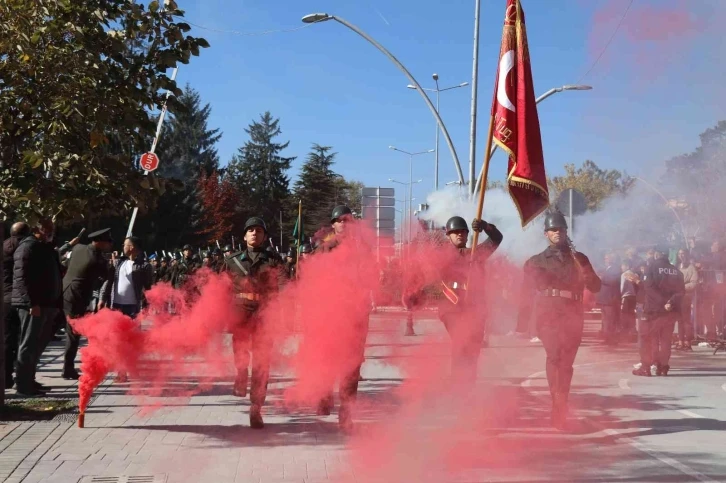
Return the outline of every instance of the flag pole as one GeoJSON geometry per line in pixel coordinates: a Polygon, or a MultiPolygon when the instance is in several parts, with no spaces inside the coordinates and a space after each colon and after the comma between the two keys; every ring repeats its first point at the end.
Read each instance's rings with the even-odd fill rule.
{"type": "Polygon", "coordinates": [[[297,279],[299,278],[300,266],[299,262],[300,256],[301,246],[301,242],[303,239],[301,235],[302,223],[301,217],[302,215],[302,200],[299,200],[298,220],[297,223],[298,227],[297,242],[296,259],[296,263],[295,278],[297,279]]]}
{"type": "MultiPolygon", "coordinates": [[[[483,207],[488,176],[488,172],[491,155],[491,148],[493,140],[494,120],[494,114],[492,113],[490,117],[485,149],[484,153],[485,153],[481,183],[479,190],[478,202],[476,215],[476,219],[481,220],[483,212],[483,207]]],[[[479,233],[474,229],[471,254],[471,259],[473,260],[479,237],[479,233]]]]}

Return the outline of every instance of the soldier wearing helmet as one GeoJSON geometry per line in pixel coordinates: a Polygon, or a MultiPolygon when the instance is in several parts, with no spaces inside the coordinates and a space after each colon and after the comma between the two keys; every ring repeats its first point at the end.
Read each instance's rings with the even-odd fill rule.
{"type": "Polygon", "coordinates": [[[528,331],[530,317],[534,317],[538,334],[546,353],[546,373],[552,400],[551,422],[558,430],[566,428],[569,395],[575,358],[582,340],[584,323],[583,294],[585,289],[597,294],[601,287],[601,281],[594,271],[589,259],[583,254],[574,250],[568,237],[565,217],[558,211],[550,211],[545,215],[544,234],[549,246],[542,252],[530,258],[524,265],[524,284],[517,328],[518,333],[528,331]]]}
{"type": "MultiPolygon", "coordinates": [[[[478,301],[480,297],[467,298],[466,293],[470,272],[469,256],[471,252],[467,247],[469,228],[465,220],[459,216],[453,216],[447,222],[445,228],[446,235],[452,245],[459,253],[457,261],[445,269],[441,287],[445,296],[439,308],[439,315],[452,340],[452,377],[471,384],[475,378],[477,362],[482,346],[488,344],[486,332],[486,321],[482,312],[473,308],[473,304],[478,301]]],[[[475,262],[480,267],[494,253],[503,240],[503,236],[496,226],[483,220],[474,219],[471,228],[478,233],[485,232],[489,238],[477,246],[475,253],[475,262]]]]}
{"type": "Polygon", "coordinates": [[[247,393],[249,375],[250,355],[252,359],[250,394],[250,426],[258,430],[264,427],[261,410],[266,398],[269,375],[270,355],[273,343],[272,335],[260,317],[261,310],[273,295],[277,293],[284,277],[283,272],[283,262],[277,252],[265,249],[268,236],[265,223],[260,217],[251,217],[245,224],[244,247],[225,259],[225,269],[235,278],[236,298],[240,312],[240,322],[232,328],[234,359],[237,372],[233,392],[234,396],[245,397],[247,393]]]}
{"type": "MultiPolygon", "coordinates": [[[[364,317],[351,321],[353,325],[352,332],[353,336],[350,347],[345,347],[351,354],[351,364],[339,369],[339,387],[340,405],[338,413],[339,428],[348,433],[353,428],[352,411],[357,396],[361,365],[364,361],[365,344],[368,332],[368,313],[364,317]]],[[[353,221],[352,209],[344,205],[338,205],[332,210],[331,219],[331,233],[315,248],[323,253],[329,252],[344,243],[347,232],[347,225],[353,221]]],[[[331,387],[327,394],[320,400],[316,411],[318,415],[327,415],[331,414],[334,404],[333,388],[331,387]]]]}
{"type": "Polygon", "coordinates": [[[192,245],[187,244],[183,246],[182,251],[183,256],[177,259],[180,260],[173,267],[171,272],[170,281],[174,288],[180,288],[186,280],[190,278],[196,271],[201,266],[202,262],[193,253],[192,245]]]}
{"type": "Polygon", "coordinates": [[[301,245],[300,250],[300,256],[301,260],[304,260],[308,258],[312,255],[313,251],[311,244],[307,243],[305,243],[301,245]]]}

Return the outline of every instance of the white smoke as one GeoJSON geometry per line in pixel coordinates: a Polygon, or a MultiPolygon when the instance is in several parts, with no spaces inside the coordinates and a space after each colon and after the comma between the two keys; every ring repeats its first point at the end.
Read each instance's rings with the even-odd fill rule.
{"type": "MultiPolygon", "coordinates": [[[[503,241],[496,256],[506,256],[515,263],[522,264],[530,257],[543,250],[546,246],[540,219],[535,220],[523,229],[517,210],[511,198],[507,192],[501,189],[491,189],[486,192],[483,216],[484,220],[497,226],[504,236],[503,241]]],[[[464,189],[454,186],[429,194],[427,198],[428,210],[421,213],[421,219],[433,221],[437,228],[444,227],[448,219],[453,216],[461,216],[470,224],[475,217],[478,199],[470,199],[464,189]]],[[[480,243],[487,239],[485,235],[480,237],[480,243]]]]}

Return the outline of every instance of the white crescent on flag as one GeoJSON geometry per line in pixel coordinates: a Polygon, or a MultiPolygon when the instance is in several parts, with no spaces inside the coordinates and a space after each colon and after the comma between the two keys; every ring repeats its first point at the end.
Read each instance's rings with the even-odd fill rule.
{"type": "Polygon", "coordinates": [[[506,91],[506,78],[510,71],[514,68],[515,62],[515,54],[514,50],[508,50],[501,58],[499,64],[499,69],[497,91],[496,97],[499,104],[513,112],[515,112],[515,107],[508,97],[506,91]]]}

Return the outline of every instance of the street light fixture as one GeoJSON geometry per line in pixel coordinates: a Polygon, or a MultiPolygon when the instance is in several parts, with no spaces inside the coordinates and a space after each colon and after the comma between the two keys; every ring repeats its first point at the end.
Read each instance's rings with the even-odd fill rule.
{"type": "MultiPolygon", "coordinates": [[[[565,91],[577,91],[592,90],[593,86],[585,85],[570,84],[550,89],[535,99],[536,104],[557,93],[565,91]]],[[[484,162],[478,176],[475,191],[481,189],[481,183],[484,172],[484,162]]],[[[494,144],[491,149],[489,156],[491,157],[497,149],[497,144],[494,144]]]]}
{"type": "MultiPolygon", "coordinates": [[[[429,150],[418,152],[410,152],[396,148],[395,146],[389,146],[389,149],[397,151],[405,154],[409,156],[409,184],[408,182],[409,190],[409,205],[407,215],[409,217],[411,216],[412,208],[412,187],[414,182],[412,176],[412,170],[413,158],[414,156],[426,154],[434,152],[433,148],[429,150]]],[[[412,233],[411,222],[409,219],[408,224],[409,241],[412,239],[412,233]]],[[[418,179],[415,183],[419,183],[423,180],[418,179]]],[[[395,180],[389,178],[389,181],[396,182],[395,180]]]]}
{"type": "MultiPolygon", "coordinates": [[[[423,88],[424,91],[432,92],[436,92],[436,109],[437,113],[440,112],[440,93],[445,91],[465,87],[469,85],[469,82],[464,82],[457,85],[441,89],[438,82],[439,74],[433,73],[432,77],[436,85],[436,89],[427,88],[423,88]]],[[[440,130],[437,124],[436,128],[435,141],[435,161],[434,184],[434,190],[437,191],[439,187],[439,134],[440,130]]],[[[409,84],[406,88],[417,90],[418,88],[414,85],[409,84]]]]}
{"type": "Polygon", "coordinates": [[[334,20],[350,29],[365,39],[380,51],[404,73],[413,86],[415,86],[434,116],[444,136],[454,161],[459,179],[463,181],[464,177],[462,169],[453,142],[443,121],[439,115],[437,110],[418,82],[400,61],[379,43],[363,31],[354,25],[339,17],[325,13],[314,13],[303,16],[302,21],[307,24],[317,23],[329,20],[334,20]]]}

